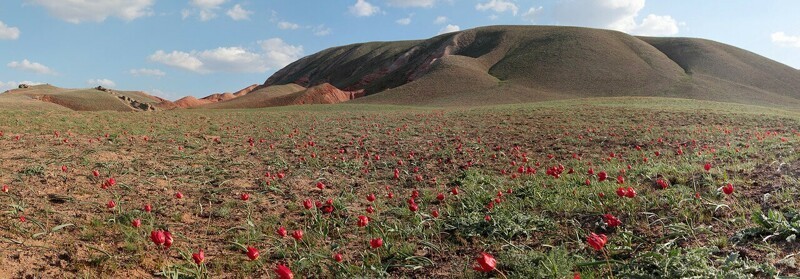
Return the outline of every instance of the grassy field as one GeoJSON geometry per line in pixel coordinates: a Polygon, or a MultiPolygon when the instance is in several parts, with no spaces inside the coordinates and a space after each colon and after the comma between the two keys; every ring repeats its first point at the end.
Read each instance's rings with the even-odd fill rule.
{"type": "Polygon", "coordinates": [[[444,109],[370,105],[301,106],[253,110],[189,110],[143,113],[2,110],[0,119],[0,184],[7,186],[0,194],[0,277],[52,277],[281,278],[275,269],[286,265],[297,278],[455,278],[636,278],[768,278],[799,275],[797,262],[800,198],[800,113],[752,106],[662,98],[603,98],[475,108],[444,109]],[[152,232],[169,231],[173,239],[169,248],[153,243],[152,232]],[[483,272],[474,269],[482,251],[496,260],[496,266],[484,261],[483,272]],[[199,265],[192,257],[202,249],[205,258],[199,265]],[[608,238],[604,244],[589,238],[593,233],[608,238]]]}

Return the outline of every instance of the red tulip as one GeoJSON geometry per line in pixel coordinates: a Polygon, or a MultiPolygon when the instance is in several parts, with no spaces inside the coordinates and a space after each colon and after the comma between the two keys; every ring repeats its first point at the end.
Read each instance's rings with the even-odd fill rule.
{"type": "Polygon", "coordinates": [[[485,215],[484,220],[488,222],[492,220],[490,219],[492,219],[490,215],[485,215]]]}
{"type": "Polygon", "coordinates": [[[664,189],[668,188],[669,184],[663,179],[659,179],[658,178],[657,183],[662,189],[664,189]]]}
{"type": "Polygon", "coordinates": [[[410,204],[409,205],[409,209],[413,212],[419,211],[418,210],[419,208],[417,204],[416,203],[412,203],[410,204]]]}
{"type": "Polygon", "coordinates": [[[607,179],[607,173],[603,171],[602,171],[598,173],[598,178],[599,182],[601,182],[607,179]]]}
{"type": "Polygon", "coordinates": [[[24,223],[25,221],[26,223],[26,217],[24,216],[20,216],[19,218],[20,222],[24,223]]]}
{"type": "Polygon", "coordinates": [[[293,279],[294,276],[291,270],[286,266],[282,264],[279,264],[274,270],[274,271],[278,276],[279,279],[293,279]]]}
{"type": "Polygon", "coordinates": [[[303,231],[301,230],[295,230],[294,232],[293,230],[292,237],[297,241],[298,241],[302,240],[303,236],[303,231]]]}
{"type": "Polygon", "coordinates": [[[369,218],[365,216],[361,215],[362,216],[358,216],[358,219],[357,224],[359,227],[363,227],[367,226],[369,222],[369,218]]]}
{"type": "Polygon", "coordinates": [[[63,166],[62,164],[61,168],[62,172],[67,172],[68,170],[67,166],[63,166]]]}
{"type": "Polygon", "coordinates": [[[732,183],[728,183],[728,184],[722,187],[722,189],[723,193],[727,195],[731,195],[734,191],[734,187],[733,187],[732,183]]]}
{"type": "Polygon", "coordinates": [[[371,248],[375,249],[383,246],[383,242],[382,238],[373,238],[375,239],[371,239],[370,244],[371,248]]]}
{"type": "Polygon", "coordinates": [[[203,263],[205,259],[204,251],[201,249],[199,249],[198,253],[194,253],[192,254],[192,258],[197,265],[199,265],[203,263]]]}
{"type": "Polygon", "coordinates": [[[458,195],[459,193],[458,187],[453,187],[451,190],[451,194],[454,195],[458,195]]]}
{"type": "Polygon", "coordinates": [[[337,253],[333,255],[333,259],[337,262],[342,262],[343,260],[343,255],[339,253],[337,253]]]}
{"type": "Polygon", "coordinates": [[[370,213],[374,213],[375,210],[374,209],[372,206],[368,206],[366,210],[366,212],[372,214],[370,213]]]}
{"type": "Polygon", "coordinates": [[[594,175],[595,172],[594,172],[593,168],[589,168],[588,173],[587,171],[588,175],[594,175]]]}
{"type": "Polygon", "coordinates": [[[485,252],[481,252],[479,256],[476,259],[476,261],[473,266],[474,270],[487,273],[496,270],[497,262],[493,256],[485,252]]]}
{"type": "Polygon", "coordinates": [[[245,249],[247,249],[247,253],[246,254],[247,256],[251,261],[259,258],[259,251],[255,248],[251,246],[249,246],[245,249]]]}
{"type": "Polygon", "coordinates": [[[606,223],[609,227],[616,227],[622,224],[620,220],[611,214],[604,214],[603,217],[606,223]]]}
{"type": "Polygon", "coordinates": [[[183,198],[183,194],[181,192],[177,192],[176,191],[175,196],[177,199],[181,199],[183,198]]]}
{"type": "Polygon", "coordinates": [[[164,231],[164,233],[163,233],[165,238],[164,245],[165,249],[169,249],[172,246],[173,242],[173,238],[172,234],[168,231],[164,231]]]}
{"type": "Polygon", "coordinates": [[[282,226],[280,227],[276,230],[277,235],[279,235],[281,237],[285,237],[287,234],[287,230],[282,226]]]}
{"type": "Polygon", "coordinates": [[[623,187],[618,187],[616,191],[616,193],[619,197],[623,197],[627,196],[627,190],[623,187]]]}
{"type": "Polygon", "coordinates": [[[625,180],[625,178],[621,175],[617,177],[617,183],[620,184],[624,184],[625,180]]]}
{"type": "Polygon", "coordinates": [[[100,174],[98,170],[93,170],[92,173],[94,177],[99,177],[100,174]]]}
{"type": "Polygon", "coordinates": [[[305,209],[310,210],[313,206],[313,201],[311,199],[307,199],[303,201],[303,205],[305,209]]]}
{"type": "Polygon", "coordinates": [[[439,211],[437,210],[432,210],[431,214],[434,218],[438,218],[440,215],[439,211]]]}
{"type": "Polygon", "coordinates": [[[708,172],[712,167],[711,163],[705,163],[703,169],[704,167],[704,170],[708,172]]]}
{"type": "Polygon", "coordinates": [[[443,193],[439,193],[436,198],[437,200],[442,201],[445,199],[445,195],[443,193]]]}
{"type": "Polygon", "coordinates": [[[325,189],[326,185],[321,181],[320,181],[316,183],[316,187],[321,190],[324,189],[325,189]]]}
{"type": "Polygon", "coordinates": [[[245,201],[249,200],[250,196],[248,193],[242,193],[240,196],[241,200],[245,201]]]}
{"type": "Polygon", "coordinates": [[[131,225],[136,228],[139,228],[141,225],[141,220],[139,219],[134,219],[133,221],[132,219],[131,225]]]}
{"type": "Polygon", "coordinates": [[[157,245],[162,245],[165,243],[166,239],[164,232],[165,231],[157,230],[153,230],[155,231],[151,231],[150,237],[152,242],[157,245]]]}
{"type": "Polygon", "coordinates": [[[8,185],[3,185],[2,188],[2,192],[7,193],[9,190],[8,185]]]}
{"type": "Polygon", "coordinates": [[[109,200],[107,204],[107,208],[112,209],[116,207],[116,203],[112,200],[109,200]]]}
{"type": "Polygon", "coordinates": [[[587,238],[587,242],[593,249],[598,250],[598,251],[603,249],[607,242],[607,236],[603,234],[599,234],[599,235],[592,232],[587,238]]]}
{"type": "Polygon", "coordinates": [[[366,199],[370,202],[374,202],[376,200],[376,196],[374,194],[371,194],[367,195],[366,199]]]}
{"type": "Polygon", "coordinates": [[[629,198],[634,198],[636,196],[637,192],[632,187],[628,187],[625,196],[629,198]]]}
{"type": "Polygon", "coordinates": [[[591,181],[590,179],[586,179],[585,182],[586,186],[591,186],[591,181]]]}
{"type": "Polygon", "coordinates": [[[146,204],[145,206],[144,204],[144,211],[148,213],[150,213],[152,210],[152,206],[150,204],[146,204]]]}

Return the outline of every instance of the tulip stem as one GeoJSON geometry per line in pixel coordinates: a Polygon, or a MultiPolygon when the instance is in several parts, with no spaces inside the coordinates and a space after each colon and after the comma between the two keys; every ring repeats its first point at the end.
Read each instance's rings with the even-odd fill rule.
{"type": "Polygon", "coordinates": [[[603,253],[605,257],[607,266],[609,270],[610,277],[613,279],[614,279],[613,271],[611,266],[608,253],[605,248],[604,250],[603,248],[603,253]]]}
{"type": "Polygon", "coordinates": [[[495,272],[496,270],[499,275],[500,273],[500,275],[503,279],[507,279],[507,276],[502,272],[498,269],[495,269],[495,272]]]}

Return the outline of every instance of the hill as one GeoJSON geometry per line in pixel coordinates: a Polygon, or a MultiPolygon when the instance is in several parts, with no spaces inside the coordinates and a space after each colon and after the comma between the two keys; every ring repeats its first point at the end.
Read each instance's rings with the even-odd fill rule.
{"type": "Polygon", "coordinates": [[[441,35],[426,40],[364,43],[330,48],[301,59],[280,70],[266,80],[264,87],[295,83],[307,88],[327,83],[347,91],[364,90],[366,97],[353,101],[357,103],[445,106],[461,106],[531,102],[561,99],[625,96],[647,96],[683,98],[785,107],[800,107],[800,71],[745,50],[720,43],[701,39],[637,37],[615,31],[588,28],[549,26],[489,26],[441,35]]]}
{"type": "Polygon", "coordinates": [[[66,109],[78,111],[147,111],[176,108],[174,104],[167,100],[137,91],[119,91],[100,87],[84,89],[67,89],[45,84],[10,90],[0,94],[0,104],[6,107],[49,109],[66,109]]]}
{"type": "Polygon", "coordinates": [[[182,108],[192,108],[201,106],[230,100],[247,95],[257,89],[261,88],[261,86],[257,84],[253,84],[234,93],[219,93],[210,95],[199,99],[193,96],[188,96],[175,101],[176,106],[182,108]]]}

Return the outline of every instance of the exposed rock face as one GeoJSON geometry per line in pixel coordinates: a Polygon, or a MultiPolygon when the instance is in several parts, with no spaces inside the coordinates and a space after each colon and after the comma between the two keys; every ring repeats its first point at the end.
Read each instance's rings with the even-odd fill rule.
{"type": "Polygon", "coordinates": [[[257,89],[261,87],[261,86],[257,84],[253,84],[234,93],[219,93],[210,95],[199,99],[192,96],[188,96],[180,99],[174,102],[177,107],[184,108],[191,108],[213,103],[221,102],[231,100],[239,97],[244,96],[257,89]]]}
{"type": "Polygon", "coordinates": [[[354,91],[343,91],[328,83],[326,83],[309,88],[296,96],[289,105],[316,104],[334,104],[349,101],[364,96],[364,90],[354,91]]]}

